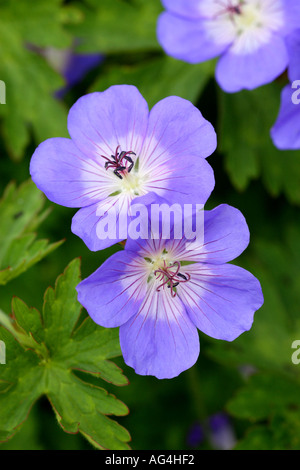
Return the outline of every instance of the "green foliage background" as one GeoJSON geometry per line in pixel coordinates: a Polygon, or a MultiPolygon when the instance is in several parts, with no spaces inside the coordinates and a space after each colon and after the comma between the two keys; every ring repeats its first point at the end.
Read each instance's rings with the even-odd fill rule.
{"type": "MultiPolygon", "coordinates": [[[[206,423],[209,416],[226,411],[230,418],[238,449],[300,449],[300,366],[292,363],[292,343],[300,338],[300,152],[282,152],[273,147],[269,132],[279,110],[280,92],[287,81],[286,76],[256,90],[229,95],[219,89],[214,79],[214,61],[192,65],[167,57],[156,40],[156,20],[162,8],[159,0],[36,0],[0,0],[0,79],[6,83],[6,104],[0,104],[0,184],[3,197],[0,203],[0,310],[14,315],[6,328],[0,327],[0,338],[6,339],[8,360],[6,365],[0,364],[0,441],[14,434],[0,449],[88,449],[94,446],[110,448],[127,448],[128,430],[132,439],[129,445],[134,449],[189,449],[188,435],[194,423],[206,423]],[[151,106],[166,96],[177,95],[191,100],[214,125],[218,135],[218,150],[208,159],[215,172],[216,186],[206,208],[212,208],[221,203],[232,204],[244,213],[251,232],[251,245],[235,263],[253,272],[261,282],[265,298],[264,306],[256,313],[253,328],[232,343],[212,340],[200,332],[201,354],[196,365],[175,379],[160,381],[152,377],[141,377],[123,363],[118,344],[117,330],[107,331],[92,325],[76,303],[74,288],[79,275],[79,261],[71,261],[80,257],[82,277],[88,276],[119,247],[113,247],[103,252],[91,253],[70,230],[71,219],[75,211],[55,205],[44,199],[28,180],[30,158],[37,145],[48,137],[67,136],[66,122],[68,109],[82,94],[106,89],[110,84],[135,84],[151,106]],[[92,71],[59,102],[53,93],[65,83],[42,56],[32,50],[28,45],[63,49],[71,46],[77,38],[79,52],[105,54],[105,61],[92,71]],[[65,326],[57,338],[50,330],[56,331],[63,312],[61,305],[71,299],[73,320],[86,325],[75,331],[65,326]],[[46,349],[55,359],[48,384],[44,382],[45,375],[35,375],[46,362],[46,349]],[[83,349],[76,355],[71,346],[78,335],[83,349]],[[53,292],[56,278],[64,272],[53,292]],[[65,375],[54,378],[56,370],[65,375]],[[112,420],[104,416],[109,413],[115,415],[112,420]],[[88,374],[73,369],[90,370],[88,374]]],[[[212,444],[208,436],[195,448],[202,449],[211,448],[212,444]]]]}

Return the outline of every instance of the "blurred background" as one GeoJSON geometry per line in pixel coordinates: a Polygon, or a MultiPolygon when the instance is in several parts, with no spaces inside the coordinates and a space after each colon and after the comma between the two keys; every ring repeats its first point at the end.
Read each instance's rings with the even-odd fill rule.
{"type": "MultiPolygon", "coordinates": [[[[124,402],[129,408],[129,415],[118,420],[131,434],[132,449],[300,449],[300,364],[292,362],[292,343],[300,338],[300,151],[278,151],[270,139],[270,130],[278,114],[281,90],[288,81],[285,75],[273,83],[250,92],[246,91],[231,95],[223,93],[214,80],[215,61],[192,65],[167,57],[158,44],[156,36],[157,17],[162,10],[160,0],[85,0],[81,1],[41,0],[0,0],[0,78],[5,84],[6,104],[0,104],[0,182],[1,194],[12,179],[19,185],[29,178],[29,161],[37,145],[48,137],[67,137],[67,116],[69,108],[81,95],[95,91],[102,91],[113,84],[135,84],[151,106],[166,96],[175,95],[191,100],[214,126],[218,136],[218,149],[208,160],[215,172],[216,187],[206,206],[208,210],[223,202],[232,205],[242,211],[249,225],[251,240],[249,247],[235,263],[251,271],[261,282],[265,299],[264,305],[255,315],[253,327],[232,343],[213,340],[200,332],[201,352],[196,365],[173,380],[165,380],[139,376],[119,358],[115,360],[129,379],[129,386],[119,387],[107,384],[106,388],[124,402]]],[[[82,277],[88,276],[118,248],[113,247],[102,252],[92,253],[70,230],[72,216],[76,211],[45,201],[45,207],[52,210],[38,229],[38,236],[54,242],[65,239],[63,244],[21,276],[0,287],[0,309],[10,313],[12,296],[18,296],[31,306],[41,308],[45,289],[50,286],[73,258],[82,257],[82,277]]],[[[34,406],[26,422],[11,440],[0,445],[0,449],[88,449],[92,446],[79,435],[69,435],[62,431],[46,398],[42,398],[34,406]]]]}

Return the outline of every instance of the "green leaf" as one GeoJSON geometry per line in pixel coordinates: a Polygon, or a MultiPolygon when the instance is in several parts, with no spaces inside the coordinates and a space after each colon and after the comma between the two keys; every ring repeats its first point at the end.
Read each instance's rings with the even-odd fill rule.
{"type": "Polygon", "coordinates": [[[261,177],[265,186],[272,196],[277,196],[283,193],[291,203],[300,204],[300,188],[299,184],[300,174],[300,151],[280,151],[273,145],[270,135],[270,130],[275,122],[279,110],[280,96],[280,85],[275,82],[269,85],[250,91],[244,91],[234,94],[220,93],[221,105],[221,118],[219,148],[225,155],[225,167],[234,186],[240,191],[245,190],[252,180],[261,177]]]}
{"type": "Polygon", "coordinates": [[[13,317],[9,324],[9,317],[0,320],[7,328],[0,327],[0,339],[6,343],[6,365],[1,368],[0,382],[3,388],[0,398],[0,440],[6,440],[16,432],[26,418],[35,401],[43,395],[47,396],[53,408],[60,426],[68,433],[82,433],[96,448],[115,449],[129,449],[127,443],[130,437],[127,431],[107,415],[123,416],[129,411],[126,406],[100,386],[90,383],[87,374],[92,374],[98,380],[102,379],[119,386],[127,384],[127,379],[123,376],[122,372],[110,359],[121,354],[117,329],[105,329],[93,323],[89,317],[80,322],[81,305],[77,302],[77,293],[75,288],[80,281],[80,260],[74,260],[57,280],[54,289],[50,288],[45,292],[42,316],[37,310],[28,307],[21,301],[15,298],[12,305],[13,317]],[[74,371],[84,371],[80,378],[74,371]]]}
{"type": "Polygon", "coordinates": [[[128,65],[115,64],[103,66],[103,72],[99,78],[93,85],[90,91],[101,91],[106,89],[112,84],[131,84],[136,86],[147,101],[150,107],[165,97],[173,95],[181,97],[194,102],[198,99],[209,78],[213,75],[214,65],[213,61],[197,64],[187,64],[167,56],[159,56],[151,59],[141,60],[138,64],[128,65]]]}
{"type": "MultiPolygon", "coordinates": [[[[22,427],[21,431],[11,440],[0,444],[1,451],[6,450],[22,449],[23,450],[45,450],[45,448],[41,442],[40,430],[39,425],[40,415],[39,410],[34,407],[30,414],[28,418],[22,427]]],[[[43,424],[44,427],[44,421],[43,424]]]]}
{"type": "Polygon", "coordinates": [[[48,213],[48,211],[41,213],[45,201],[44,196],[30,179],[18,188],[12,183],[8,185],[0,202],[0,218],[1,222],[0,243],[0,285],[3,285],[21,274],[53,251],[61,245],[62,241],[50,245],[47,240],[36,240],[36,234],[31,231],[37,228],[44,218],[48,213]]]}
{"type": "Polygon", "coordinates": [[[246,434],[237,444],[234,449],[237,450],[274,450],[274,442],[273,438],[272,433],[266,426],[260,425],[262,426],[255,426],[249,429],[246,434]]]}
{"type": "Polygon", "coordinates": [[[298,382],[291,380],[286,377],[278,376],[264,373],[266,374],[254,374],[247,383],[228,404],[227,408],[231,414],[237,417],[254,421],[259,421],[267,418],[273,414],[282,412],[286,409],[296,408],[300,407],[300,387],[298,382]]]}
{"type": "Polygon", "coordinates": [[[54,98],[54,92],[65,84],[63,80],[47,63],[44,58],[32,51],[26,46],[29,44],[41,47],[50,46],[60,48],[66,48],[70,46],[72,41],[71,36],[63,29],[65,18],[61,0],[40,0],[28,11],[28,0],[12,0],[8,2],[1,2],[0,33],[1,48],[0,53],[0,76],[6,86],[6,104],[0,106],[0,115],[2,119],[2,131],[10,157],[18,160],[22,158],[26,146],[30,139],[32,130],[37,141],[39,142],[50,137],[61,136],[67,136],[66,130],[67,110],[65,106],[54,98]]]}
{"type": "Polygon", "coordinates": [[[275,415],[269,425],[262,425],[251,427],[246,434],[237,444],[235,448],[237,450],[300,450],[300,414],[298,410],[286,410],[285,414],[275,415]]]}
{"type": "Polygon", "coordinates": [[[84,21],[69,28],[73,35],[80,40],[80,47],[77,48],[81,52],[100,52],[105,54],[145,50],[159,50],[160,48],[156,36],[156,24],[159,13],[163,10],[160,0],[152,0],[151,2],[143,0],[135,0],[131,3],[124,0],[89,0],[85,0],[84,5],[78,4],[79,7],[84,15],[84,21]]]}
{"type": "Polygon", "coordinates": [[[279,450],[300,449],[300,383],[287,378],[269,374],[254,374],[249,381],[237,394],[229,403],[227,407],[229,412],[236,417],[244,419],[248,419],[252,422],[261,422],[261,424],[250,429],[236,447],[236,449],[279,450]]]}
{"type": "Polygon", "coordinates": [[[27,0],[13,0],[8,4],[2,0],[1,5],[1,20],[8,25],[10,29],[14,29],[15,33],[19,33],[26,41],[30,42],[42,47],[48,46],[59,47],[63,45],[68,46],[70,42],[69,35],[62,29],[61,10],[61,0],[52,0],[52,3],[45,0],[40,0],[36,3],[34,8],[28,9],[29,5],[27,0]]]}

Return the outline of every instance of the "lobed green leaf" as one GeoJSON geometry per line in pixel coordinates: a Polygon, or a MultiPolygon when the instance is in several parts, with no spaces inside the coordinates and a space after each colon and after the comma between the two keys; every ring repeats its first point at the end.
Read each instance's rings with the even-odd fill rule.
{"type": "Polygon", "coordinates": [[[14,182],[8,185],[0,202],[0,218],[1,222],[0,241],[0,285],[4,285],[21,274],[53,251],[61,245],[62,241],[50,244],[47,240],[36,240],[36,234],[31,232],[32,228],[37,228],[42,221],[46,213],[41,213],[45,200],[42,194],[30,179],[17,188],[14,182]]]}
{"type": "MultiPolygon", "coordinates": [[[[114,396],[110,394],[103,388],[88,381],[88,373],[116,385],[126,385],[127,381],[122,372],[110,359],[121,354],[117,330],[107,330],[95,324],[88,317],[81,321],[81,306],[77,300],[76,287],[80,280],[80,260],[74,260],[57,280],[54,289],[48,288],[45,294],[42,315],[35,309],[29,307],[19,299],[14,298],[12,304],[12,315],[8,329],[0,326],[0,340],[5,341],[7,354],[6,365],[2,365],[0,372],[0,440],[6,440],[16,432],[26,418],[36,400],[43,395],[47,396],[54,410],[60,425],[68,433],[81,433],[96,447],[102,449],[128,449],[129,434],[125,429],[106,415],[122,416],[128,413],[127,407],[114,396]],[[83,378],[75,374],[76,370],[85,373],[83,378]]],[[[3,323],[7,327],[8,318],[3,323]]]]}

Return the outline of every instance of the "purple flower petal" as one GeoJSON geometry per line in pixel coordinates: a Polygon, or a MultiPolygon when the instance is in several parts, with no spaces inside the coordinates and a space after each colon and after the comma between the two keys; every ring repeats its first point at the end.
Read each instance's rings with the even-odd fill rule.
{"type": "MultiPolygon", "coordinates": [[[[289,78],[291,82],[295,80],[300,80],[300,59],[299,61],[300,53],[300,29],[297,29],[293,34],[289,35],[286,40],[288,52],[290,60],[289,65],[289,78]]],[[[300,18],[299,20],[299,27],[300,25],[300,18]]]]}
{"type": "Polygon", "coordinates": [[[271,130],[271,136],[274,144],[278,149],[285,150],[295,150],[300,149],[300,104],[294,104],[292,100],[293,93],[295,93],[295,89],[292,88],[291,85],[287,85],[282,91],[281,96],[281,102],[279,114],[275,123],[271,130]]]}
{"type": "Polygon", "coordinates": [[[33,180],[39,189],[44,192],[49,199],[58,204],[69,207],[84,207],[101,200],[107,196],[105,181],[103,177],[103,169],[96,162],[82,154],[70,139],[60,138],[53,138],[45,141],[38,146],[32,157],[30,164],[30,173],[33,180]]]}
{"type": "Polygon", "coordinates": [[[253,52],[247,54],[237,53],[230,49],[221,57],[217,65],[216,72],[216,78],[221,88],[227,92],[237,92],[243,89],[252,89],[268,83],[284,72],[288,64],[288,56],[286,47],[283,39],[279,36],[273,35],[272,40],[253,52]]]}
{"type": "Polygon", "coordinates": [[[73,87],[79,83],[90,71],[98,66],[103,60],[103,55],[97,54],[83,54],[75,53],[72,49],[66,52],[66,60],[60,72],[66,80],[66,85],[60,89],[56,91],[55,95],[57,99],[62,99],[67,92],[73,87]]]}
{"type": "Polygon", "coordinates": [[[165,8],[171,12],[175,14],[189,18],[194,19],[198,17],[201,17],[201,12],[199,6],[200,2],[199,1],[191,0],[162,0],[162,3],[165,8]]]}
{"type": "Polygon", "coordinates": [[[128,206],[128,202],[124,201],[124,205],[123,207],[119,197],[110,197],[98,203],[81,209],[73,216],[71,230],[74,234],[80,237],[91,251],[98,251],[111,246],[120,241],[124,240],[124,237],[118,237],[119,232],[120,220],[119,216],[120,212],[120,209],[127,212],[128,206]],[[109,225],[109,222],[107,218],[110,213],[112,217],[113,229],[112,231],[108,226],[107,231],[109,230],[110,234],[109,236],[104,238],[98,234],[98,226],[103,216],[109,225]]]}
{"type": "Polygon", "coordinates": [[[212,125],[204,118],[199,110],[189,101],[176,96],[170,96],[157,103],[152,109],[150,113],[147,135],[143,150],[146,155],[149,162],[153,163],[163,163],[172,156],[173,160],[184,159],[190,157],[192,162],[195,157],[200,157],[205,158],[209,156],[215,151],[217,143],[216,133],[212,125]],[[161,153],[162,148],[166,150],[167,156],[161,153]],[[148,149],[151,149],[150,153],[148,149]]]}
{"type": "Polygon", "coordinates": [[[160,379],[168,378],[172,378],[178,375],[183,371],[193,366],[197,359],[200,351],[199,336],[196,328],[189,319],[186,313],[183,305],[178,298],[168,300],[166,296],[162,296],[152,288],[148,293],[137,314],[126,323],[120,327],[120,342],[122,351],[126,364],[135,369],[136,373],[143,375],[153,375],[160,379]]]}
{"type": "Polygon", "coordinates": [[[204,333],[214,338],[223,340],[232,341],[245,331],[251,328],[255,311],[259,309],[263,303],[263,297],[259,281],[249,272],[239,267],[230,264],[220,265],[203,265],[196,264],[184,267],[191,276],[191,281],[181,285],[180,294],[179,294],[182,301],[186,306],[191,321],[204,333]]]}
{"type": "Polygon", "coordinates": [[[150,113],[149,123],[141,160],[141,166],[153,174],[157,173],[157,177],[153,177],[148,190],[157,192],[171,203],[180,201],[182,204],[191,202],[204,204],[209,196],[214,186],[214,177],[212,169],[203,159],[212,154],[216,148],[216,135],[212,125],[204,119],[200,111],[187,100],[173,96],[162,100],[154,106],[150,113]]]}
{"type": "Polygon", "coordinates": [[[204,256],[197,258],[203,262],[213,264],[220,264],[225,263],[234,259],[240,255],[245,250],[249,243],[250,236],[248,227],[245,218],[239,210],[229,205],[223,204],[210,211],[205,211],[204,222],[205,226],[204,239],[204,256]]]}
{"type": "Polygon", "coordinates": [[[69,87],[73,86],[80,82],[88,72],[99,65],[103,60],[103,55],[97,53],[93,54],[83,54],[72,52],[69,53],[69,59],[64,67],[63,74],[66,80],[69,87]]]}
{"type": "Polygon", "coordinates": [[[140,153],[147,126],[149,112],[147,103],[139,92],[136,87],[128,85],[117,85],[109,88],[103,92],[97,92],[86,95],[82,97],[74,104],[70,110],[68,120],[68,127],[70,135],[75,144],[80,148],[83,153],[91,158],[99,159],[103,155],[114,155],[118,144],[123,151],[134,151],[138,154],[140,153]]]}
{"type": "Polygon", "coordinates": [[[217,44],[211,39],[207,33],[207,29],[205,25],[207,20],[190,20],[182,17],[178,17],[172,13],[164,12],[159,17],[157,28],[157,34],[159,42],[168,55],[190,63],[196,63],[205,61],[216,57],[225,51],[232,42],[222,42],[217,44]]]}
{"type": "Polygon", "coordinates": [[[169,205],[177,203],[184,204],[205,204],[211,193],[214,187],[215,182],[213,170],[206,160],[199,157],[194,160],[191,156],[191,160],[187,159],[180,164],[180,162],[169,162],[173,172],[170,171],[170,176],[162,178],[163,172],[148,185],[149,191],[156,191],[158,195],[159,195],[167,200],[169,205]]]}
{"type": "Polygon", "coordinates": [[[145,296],[147,281],[141,273],[141,261],[129,253],[125,252],[118,252],[113,255],[107,260],[103,264],[99,269],[77,286],[78,300],[87,310],[92,319],[98,324],[107,327],[116,327],[128,321],[132,316],[136,314],[145,296]]]}
{"type": "Polygon", "coordinates": [[[146,136],[140,158],[140,170],[151,175],[151,181],[147,186],[148,191],[153,191],[166,198],[170,203],[176,202],[187,203],[191,202],[204,204],[208,198],[214,186],[214,175],[212,169],[203,159],[212,154],[216,148],[216,134],[212,125],[205,119],[197,108],[188,101],[175,96],[171,96],[157,103],[150,112],[149,122],[146,136]]]}
{"type": "Polygon", "coordinates": [[[285,10],[285,30],[287,33],[299,28],[300,22],[300,4],[298,0],[283,0],[283,6],[285,10]]]}
{"type": "MultiPolygon", "coordinates": [[[[193,262],[215,264],[222,264],[234,259],[242,253],[248,245],[250,236],[248,227],[245,218],[239,210],[229,205],[223,204],[210,211],[204,211],[204,216],[199,220],[198,231],[198,236],[200,231],[204,232],[204,236],[199,236],[198,240],[185,238],[173,241],[162,241],[165,245],[167,249],[170,244],[173,258],[180,259],[189,262],[193,262]]],[[[130,247],[134,250],[134,241],[128,239],[126,247],[130,247]]],[[[182,233],[185,234],[183,225],[182,233]]],[[[152,243],[150,239],[148,246],[152,243]]]]}

